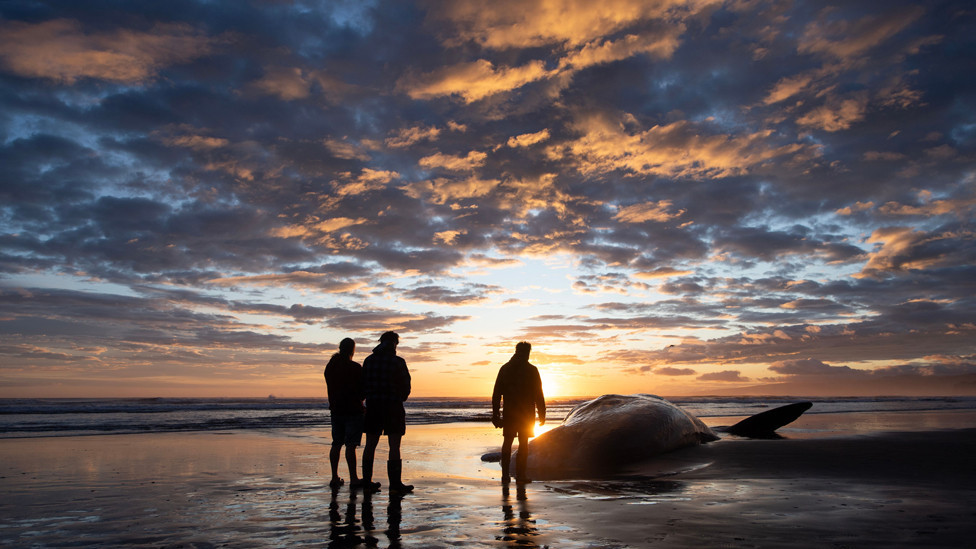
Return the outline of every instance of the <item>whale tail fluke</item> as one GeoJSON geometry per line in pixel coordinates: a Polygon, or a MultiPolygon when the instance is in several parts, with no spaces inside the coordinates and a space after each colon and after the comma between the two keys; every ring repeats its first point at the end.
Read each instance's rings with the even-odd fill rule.
{"type": "Polygon", "coordinates": [[[812,406],[812,402],[798,402],[763,412],[749,417],[724,430],[734,435],[752,438],[775,438],[777,429],[794,421],[812,406]]]}

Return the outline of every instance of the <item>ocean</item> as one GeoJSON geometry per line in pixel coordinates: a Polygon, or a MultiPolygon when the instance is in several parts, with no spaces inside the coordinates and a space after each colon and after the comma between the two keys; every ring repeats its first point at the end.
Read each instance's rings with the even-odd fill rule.
{"type": "MultiPolygon", "coordinates": [[[[320,428],[330,425],[329,407],[325,398],[145,398],[101,399],[0,399],[0,438],[21,438],[167,432],[320,428]]],[[[805,415],[842,413],[901,412],[976,411],[976,397],[852,397],[848,398],[756,397],[678,397],[668,399],[708,422],[708,418],[744,417],[793,402],[808,400],[815,403],[805,415]]],[[[490,400],[486,398],[455,399],[449,398],[411,398],[406,404],[408,425],[466,422],[490,422],[490,400]]],[[[577,405],[588,398],[551,399],[547,404],[548,423],[558,423],[577,405]]]]}

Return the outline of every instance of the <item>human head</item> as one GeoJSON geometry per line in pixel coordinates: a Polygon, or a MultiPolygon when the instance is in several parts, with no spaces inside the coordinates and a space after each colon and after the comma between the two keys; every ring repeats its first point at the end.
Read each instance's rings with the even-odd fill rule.
{"type": "Polygon", "coordinates": [[[530,353],[531,349],[531,344],[522,340],[521,342],[517,343],[515,349],[515,356],[522,358],[527,359],[530,353]]]}
{"type": "Polygon", "coordinates": [[[382,334],[379,339],[380,343],[384,343],[388,345],[397,346],[399,341],[399,337],[398,334],[392,331],[387,331],[382,334]]]}
{"type": "Polygon", "coordinates": [[[339,342],[339,350],[340,354],[347,356],[351,358],[354,354],[355,350],[355,341],[350,338],[345,338],[339,342]]]}

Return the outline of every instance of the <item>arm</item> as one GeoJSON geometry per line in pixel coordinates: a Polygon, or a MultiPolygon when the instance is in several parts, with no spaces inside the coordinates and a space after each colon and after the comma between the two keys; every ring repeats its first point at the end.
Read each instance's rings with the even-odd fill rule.
{"type": "Polygon", "coordinates": [[[536,388],[535,403],[538,414],[539,425],[543,425],[545,423],[546,415],[546,408],[545,399],[542,386],[541,377],[536,369],[536,388]]]}
{"type": "Polygon", "coordinates": [[[401,401],[406,401],[411,393],[411,377],[405,361],[400,357],[399,362],[401,366],[399,376],[399,386],[398,388],[401,401]]]}
{"type": "Polygon", "coordinates": [[[502,370],[500,369],[496,377],[493,389],[492,398],[492,415],[496,416],[500,414],[500,409],[502,397],[502,389],[503,385],[502,380],[502,370]]]}

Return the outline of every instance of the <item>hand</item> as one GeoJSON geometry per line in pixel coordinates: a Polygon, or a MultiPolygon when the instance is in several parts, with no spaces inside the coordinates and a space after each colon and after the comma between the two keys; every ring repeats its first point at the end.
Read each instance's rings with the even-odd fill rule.
{"type": "Polygon", "coordinates": [[[538,425],[541,426],[545,424],[545,417],[543,416],[544,417],[540,417],[538,421],[538,425]]]}
{"type": "Polygon", "coordinates": [[[502,423],[500,413],[496,412],[495,411],[492,415],[491,420],[492,425],[496,428],[500,428],[503,426],[502,423]]]}

